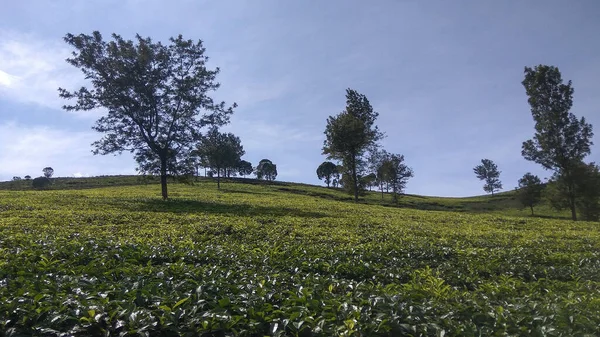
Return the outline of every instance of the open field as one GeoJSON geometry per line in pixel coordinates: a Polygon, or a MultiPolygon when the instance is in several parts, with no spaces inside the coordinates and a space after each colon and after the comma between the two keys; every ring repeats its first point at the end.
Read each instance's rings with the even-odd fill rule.
{"type": "MultiPolygon", "coordinates": [[[[521,216],[530,212],[517,209],[510,193],[492,198],[427,198],[410,195],[402,199],[401,208],[392,207],[376,193],[369,194],[361,205],[347,201],[348,196],[338,191],[306,185],[224,183],[220,192],[212,182],[204,180],[194,185],[170,184],[170,201],[160,201],[160,186],[112,178],[115,186],[102,187],[102,180],[74,189],[39,191],[0,190],[0,335],[66,335],[89,336],[122,335],[170,336],[422,336],[595,336],[600,330],[600,224],[521,216]]],[[[542,208],[544,215],[555,216],[542,208]]]]}

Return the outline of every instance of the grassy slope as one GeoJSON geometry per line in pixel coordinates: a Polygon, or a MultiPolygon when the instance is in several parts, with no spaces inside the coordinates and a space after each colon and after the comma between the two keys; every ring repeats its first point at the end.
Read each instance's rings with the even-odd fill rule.
{"type": "MultiPolygon", "coordinates": [[[[391,195],[385,192],[383,199],[381,193],[373,191],[362,197],[360,203],[405,208],[436,211],[444,211],[478,213],[492,213],[506,215],[526,217],[530,216],[530,210],[523,207],[517,199],[515,191],[502,192],[493,196],[488,195],[469,197],[439,197],[412,195],[406,195],[402,197],[397,205],[392,202],[391,195]]],[[[133,186],[143,184],[157,184],[158,180],[147,179],[137,176],[108,176],[104,177],[80,178],[54,178],[52,189],[81,189],[116,186],[133,186]]],[[[320,198],[351,202],[353,197],[338,189],[328,188],[313,185],[279,182],[274,182],[267,188],[272,191],[306,195],[320,198]]],[[[570,219],[570,214],[566,211],[554,211],[547,204],[543,203],[535,208],[535,217],[570,219]]],[[[0,182],[0,190],[31,190],[31,181],[18,181],[16,182],[0,182]]],[[[261,184],[256,179],[239,179],[223,180],[226,181],[250,184],[261,184]]],[[[211,179],[200,178],[203,183],[211,179]]]]}
{"type": "Polygon", "coordinates": [[[354,205],[343,192],[313,186],[279,183],[274,185],[225,183],[219,192],[211,181],[202,181],[194,185],[171,184],[171,201],[161,202],[159,184],[137,185],[136,177],[58,180],[54,187],[83,188],[45,191],[0,190],[0,333],[14,331],[26,334],[70,330],[72,334],[89,335],[128,331],[196,334],[206,332],[257,335],[295,335],[351,335],[356,332],[365,335],[396,336],[409,333],[420,335],[489,335],[493,332],[515,335],[541,335],[554,329],[556,335],[594,334],[600,326],[600,227],[597,223],[573,222],[557,219],[525,218],[501,215],[502,211],[519,215],[512,205],[510,193],[492,198],[426,198],[408,195],[401,202],[416,208],[463,211],[430,212],[418,209],[381,207],[378,193],[369,194],[363,204],[354,205]],[[481,213],[492,204],[493,213],[481,213]]]}

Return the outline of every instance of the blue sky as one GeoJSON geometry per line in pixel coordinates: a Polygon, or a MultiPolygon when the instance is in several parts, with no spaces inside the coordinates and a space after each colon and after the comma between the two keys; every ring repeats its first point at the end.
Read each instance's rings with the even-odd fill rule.
{"type": "Polygon", "coordinates": [[[346,87],[365,93],[380,116],[376,124],[388,135],[381,144],[390,152],[403,154],[416,175],[408,184],[407,193],[447,196],[483,195],[482,185],[471,170],[484,157],[497,162],[505,189],[513,189],[522,175],[529,170],[545,178],[551,174],[520,156],[521,143],[533,136],[533,123],[521,81],[524,67],[540,64],[558,65],[565,80],[572,80],[575,89],[573,113],[587,118],[596,128],[595,144],[588,160],[600,162],[600,38],[600,3],[596,0],[563,1],[543,0],[521,1],[419,1],[413,0],[337,1],[192,1],[126,0],[66,1],[25,0],[3,2],[0,17],[0,180],[9,180],[12,176],[41,175],[41,168],[52,165],[57,176],[79,176],[135,173],[135,164],[129,156],[92,156],[90,143],[101,136],[89,128],[102,111],[83,113],[64,112],[56,88],[74,88],[84,83],[81,74],[64,61],[70,51],[61,38],[67,33],[101,32],[107,37],[114,32],[131,39],[136,33],[163,41],[178,34],[203,41],[212,66],[222,68],[218,79],[222,85],[214,98],[240,104],[226,129],[241,137],[247,159],[255,164],[264,157],[278,164],[278,180],[319,183],[314,170],[325,158],[321,154],[326,117],[344,110],[346,87]]]}

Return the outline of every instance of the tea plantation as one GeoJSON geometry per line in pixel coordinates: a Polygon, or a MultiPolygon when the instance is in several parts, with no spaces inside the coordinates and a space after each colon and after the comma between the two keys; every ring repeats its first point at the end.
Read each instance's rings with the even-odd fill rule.
{"type": "Polygon", "coordinates": [[[529,211],[468,208],[469,199],[407,197],[402,208],[378,205],[379,194],[366,196],[367,203],[353,204],[342,192],[309,186],[224,183],[220,192],[213,182],[202,181],[193,185],[170,184],[170,201],[160,200],[160,186],[153,183],[102,187],[94,183],[84,189],[68,188],[43,191],[21,190],[0,190],[0,336],[432,336],[597,336],[600,331],[600,224],[523,216],[529,211]]]}

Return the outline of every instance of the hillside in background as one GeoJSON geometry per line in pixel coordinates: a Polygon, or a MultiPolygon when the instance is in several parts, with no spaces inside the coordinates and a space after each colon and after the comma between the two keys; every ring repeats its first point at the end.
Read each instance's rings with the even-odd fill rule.
{"type": "MultiPolygon", "coordinates": [[[[480,213],[493,213],[516,216],[530,216],[530,210],[523,207],[517,199],[515,191],[504,192],[493,195],[487,195],[468,197],[445,197],[423,196],[407,194],[401,197],[398,204],[394,203],[390,194],[370,191],[361,197],[360,203],[393,207],[417,209],[423,210],[480,213]]],[[[267,183],[256,179],[238,178],[224,179],[224,191],[241,184],[259,185],[270,191],[304,195],[333,200],[352,202],[352,196],[339,189],[303,184],[276,181],[267,183]]],[[[122,186],[151,185],[160,183],[158,177],[128,176],[101,176],[99,177],[71,178],[52,178],[53,184],[50,188],[51,190],[72,189],[83,189],[122,186]]],[[[560,218],[569,219],[569,214],[565,211],[558,211],[551,209],[548,204],[543,203],[536,207],[534,216],[539,217],[560,218]]],[[[32,190],[31,181],[16,181],[0,182],[0,190],[32,190]]],[[[203,188],[216,189],[216,179],[200,177],[187,183],[200,184],[203,188]],[[214,186],[209,182],[215,182],[214,186]]],[[[152,194],[147,197],[154,197],[152,194]]]]}

